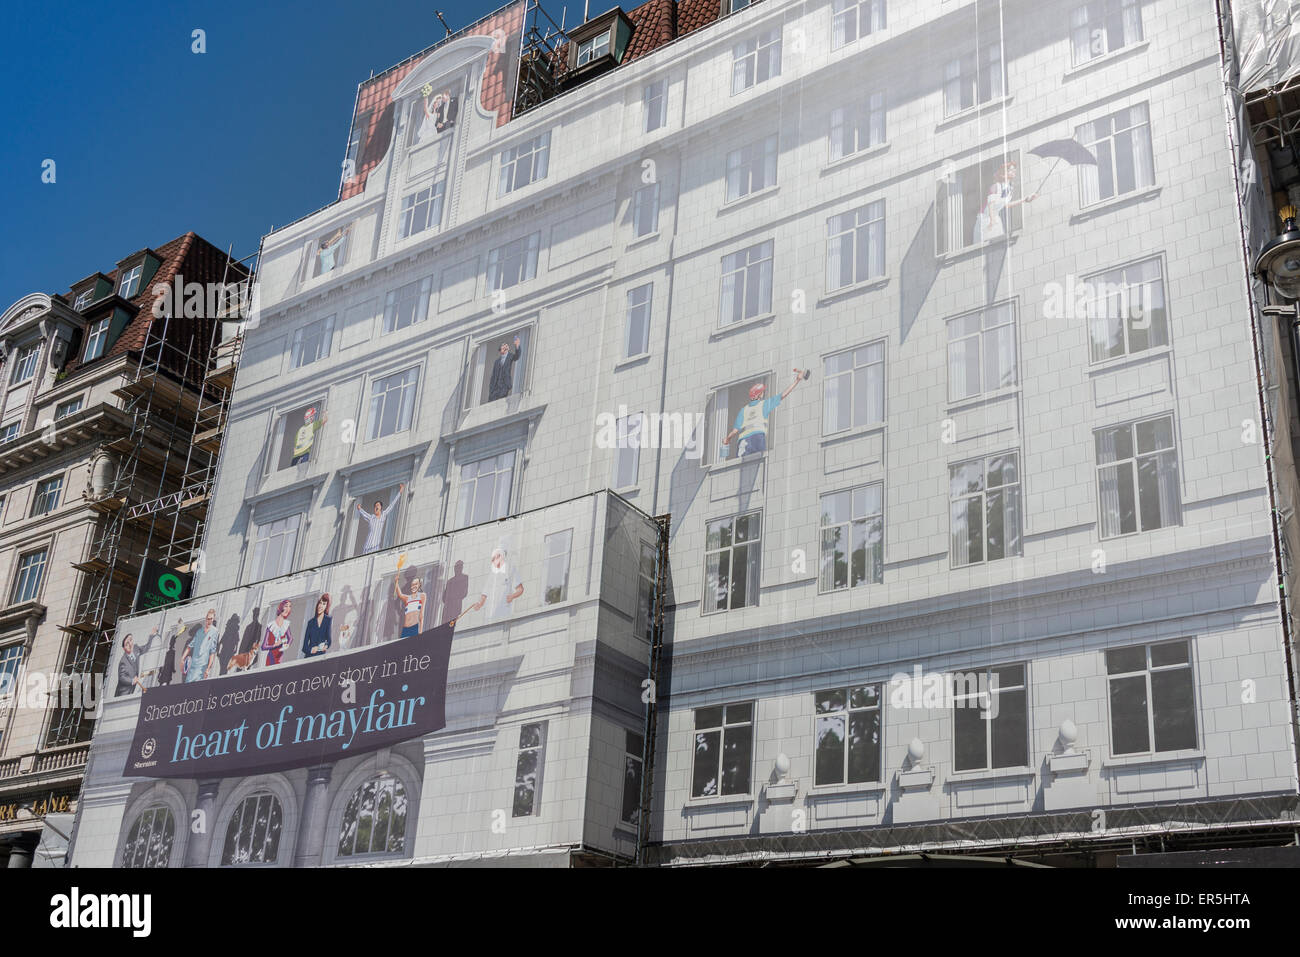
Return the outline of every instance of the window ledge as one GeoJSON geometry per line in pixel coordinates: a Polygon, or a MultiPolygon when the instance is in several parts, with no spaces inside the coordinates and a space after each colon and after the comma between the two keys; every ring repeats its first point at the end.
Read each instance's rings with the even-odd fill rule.
{"type": "Polygon", "coordinates": [[[822,436],[819,444],[823,446],[832,445],[844,441],[848,441],[862,436],[885,431],[886,426],[885,421],[843,430],[827,435],[822,436]]]}
{"type": "Polygon", "coordinates": [[[981,254],[988,248],[1005,241],[1008,246],[1014,246],[1018,241],[1023,226],[1008,235],[971,244],[955,250],[951,250],[936,254],[936,258],[942,266],[981,254]]]}
{"type": "Polygon", "coordinates": [[[1143,40],[1093,58],[1085,62],[1068,69],[1063,76],[1064,80],[1068,81],[1080,75],[1088,73],[1095,69],[1102,69],[1107,65],[1116,61],[1136,54],[1147,49],[1150,45],[1150,40],[1143,40]]]}
{"type": "Polygon", "coordinates": [[[888,286],[891,281],[891,276],[885,275],[858,282],[829,291],[816,301],[818,306],[827,305],[839,300],[861,293],[882,289],[888,286]]]}
{"type": "Polygon", "coordinates": [[[744,206],[775,194],[779,191],[779,184],[774,184],[754,191],[732,200],[724,201],[717,214],[722,215],[740,207],[744,206]]]}
{"type": "Polygon", "coordinates": [[[658,229],[643,236],[635,237],[626,244],[625,249],[629,250],[652,244],[660,238],[660,233],[658,229]]]}
{"type": "Polygon", "coordinates": [[[642,353],[628,357],[615,363],[614,370],[619,371],[647,362],[653,353],[647,352],[642,353]]]}
{"type": "Polygon", "coordinates": [[[1119,767],[1149,765],[1197,761],[1204,762],[1206,753],[1201,749],[1189,749],[1185,750],[1148,754],[1117,756],[1107,757],[1101,761],[1101,767],[1119,767]]]}
{"type": "Polygon", "coordinates": [[[955,783],[963,783],[987,781],[1000,781],[1034,777],[1037,772],[1033,767],[1016,767],[1014,768],[978,769],[962,771],[955,771],[948,774],[946,780],[955,783]]]}
{"type": "Polygon", "coordinates": [[[1157,347],[1106,359],[1090,365],[1087,370],[1089,376],[1110,372],[1140,363],[1147,360],[1164,357],[1171,354],[1172,349],[1168,344],[1157,347]]]}
{"type": "Polygon", "coordinates": [[[1017,385],[978,394],[978,395],[948,402],[947,411],[950,414],[962,411],[1004,398],[1018,396],[1021,391],[1021,387],[1017,385]]]}
{"type": "Polygon", "coordinates": [[[869,157],[876,156],[888,151],[891,145],[890,141],[886,141],[846,155],[838,159],[829,161],[821,170],[821,175],[828,175],[850,166],[869,157]]]}
{"type": "Polygon", "coordinates": [[[935,131],[940,132],[951,126],[956,125],[972,117],[987,111],[991,111],[1003,108],[1013,100],[1013,96],[1009,93],[1000,97],[996,97],[982,103],[978,103],[973,106],[947,116],[936,125],[935,131]]]}
{"type": "Polygon", "coordinates": [[[769,313],[757,317],[729,324],[712,332],[709,337],[710,342],[720,340],[737,333],[753,328],[770,324],[776,319],[775,313],[769,313]]]}
{"type": "Polygon", "coordinates": [[[808,800],[815,800],[819,798],[845,796],[859,794],[873,794],[883,792],[889,787],[885,782],[863,782],[861,783],[822,785],[815,785],[808,791],[806,796],[808,800]]]}
{"type": "Polygon", "coordinates": [[[683,811],[688,812],[693,809],[700,808],[711,808],[728,805],[747,806],[752,806],[756,800],[753,794],[744,794],[740,795],[723,795],[703,797],[690,797],[683,806],[683,811]]]}
{"type": "Polygon", "coordinates": [[[1072,225],[1087,221],[1096,217],[1130,205],[1134,205],[1159,196],[1163,189],[1162,185],[1156,185],[1125,193],[1082,208],[1072,214],[1069,221],[1072,225]]]}
{"type": "Polygon", "coordinates": [[[744,456],[736,456],[720,462],[713,462],[704,466],[707,472],[712,475],[721,473],[734,468],[738,468],[746,464],[755,464],[765,460],[768,450],[761,452],[751,453],[744,456]]]}

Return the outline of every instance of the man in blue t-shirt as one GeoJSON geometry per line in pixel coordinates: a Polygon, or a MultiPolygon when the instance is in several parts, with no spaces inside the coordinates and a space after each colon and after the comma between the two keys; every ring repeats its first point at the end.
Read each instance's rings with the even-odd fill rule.
{"type": "Polygon", "coordinates": [[[794,380],[783,393],[775,397],[764,399],[765,387],[764,383],[754,383],[749,392],[749,402],[738,411],[733,427],[724,440],[724,447],[729,446],[732,440],[739,436],[738,457],[765,451],[771,413],[794,389],[804,379],[808,377],[808,371],[796,369],[794,380]]]}

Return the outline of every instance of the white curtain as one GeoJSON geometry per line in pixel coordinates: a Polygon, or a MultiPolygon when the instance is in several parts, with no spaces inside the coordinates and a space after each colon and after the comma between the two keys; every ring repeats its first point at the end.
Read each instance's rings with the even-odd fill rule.
{"type": "MultiPolygon", "coordinates": [[[[1121,512],[1119,488],[1120,474],[1120,466],[1107,466],[1099,470],[1099,501],[1102,530],[1102,538],[1121,534],[1121,512]]],[[[1101,434],[1099,463],[1114,462],[1116,455],[1115,437],[1113,430],[1107,430],[1101,434]]],[[[1122,468],[1129,469],[1126,463],[1122,468]]]]}
{"type": "Polygon", "coordinates": [[[946,183],[946,222],[947,232],[943,239],[943,251],[955,251],[967,245],[965,237],[966,232],[964,218],[964,188],[962,172],[955,172],[951,182],[946,183]]]}
{"type": "Polygon", "coordinates": [[[1157,476],[1160,498],[1160,514],[1161,528],[1180,524],[1180,501],[1176,455],[1172,450],[1159,455],[1157,461],[1157,476]]]}
{"type": "MultiPolygon", "coordinates": [[[[1081,205],[1086,207],[1100,201],[1100,191],[1099,165],[1083,164],[1078,167],[1080,180],[1081,194],[1081,205]]],[[[1108,162],[1108,158],[1099,151],[1094,143],[1096,136],[1096,123],[1087,123],[1080,127],[1075,138],[1081,143],[1091,148],[1099,163],[1108,162]]]]}
{"type": "Polygon", "coordinates": [[[1130,112],[1130,120],[1135,126],[1130,137],[1132,143],[1135,184],[1135,188],[1140,189],[1154,185],[1153,162],[1148,107],[1144,104],[1133,108],[1130,112]]]}

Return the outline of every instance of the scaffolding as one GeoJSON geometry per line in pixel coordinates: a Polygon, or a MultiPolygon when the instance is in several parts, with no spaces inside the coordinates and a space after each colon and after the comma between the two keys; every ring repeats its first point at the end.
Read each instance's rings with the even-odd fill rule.
{"type": "MultiPolygon", "coordinates": [[[[250,257],[236,261],[228,250],[222,277],[223,298],[217,314],[200,321],[169,315],[151,322],[129,378],[114,391],[130,424],[121,434],[105,437],[95,457],[106,455],[116,464],[106,485],[88,495],[90,508],[102,514],[84,559],[73,566],[83,574],[83,587],[71,620],[61,628],[68,633],[62,675],[73,676],[102,673],[107,663],[117,619],[131,609],[143,560],[149,557],[179,572],[192,572],[199,557],[202,534],[242,342],[242,330],[227,338],[222,331],[241,317],[251,279],[250,257]]],[[[73,700],[55,709],[46,736],[46,748],[87,741],[93,729],[93,714],[73,700]]]]}
{"type": "Polygon", "coordinates": [[[515,118],[560,93],[564,65],[560,52],[567,42],[563,24],[557,24],[542,8],[537,0],[529,0],[525,14],[519,65],[518,85],[512,114],[515,118]]]}

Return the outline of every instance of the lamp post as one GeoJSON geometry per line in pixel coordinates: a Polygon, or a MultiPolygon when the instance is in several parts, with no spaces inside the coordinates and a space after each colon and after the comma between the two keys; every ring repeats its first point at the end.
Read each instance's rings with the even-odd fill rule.
{"type": "Polygon", "coordinates": [[[1295,206],[1286,206],[1278,212],[1283,222],[1283,231],[1267,243],[1258,255],[1255,265],[1255,273],[1264,282],[1282,299],[1294,301],[1300,298],[1300,229],[1297,225],[1295,206]]]}

